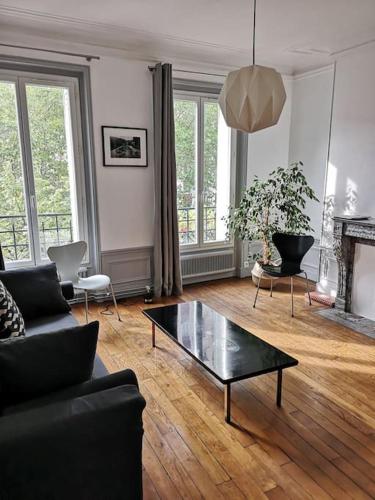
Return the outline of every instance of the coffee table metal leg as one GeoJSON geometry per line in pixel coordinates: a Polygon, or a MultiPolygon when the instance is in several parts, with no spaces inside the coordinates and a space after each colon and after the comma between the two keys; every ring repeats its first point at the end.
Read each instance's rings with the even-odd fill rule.
{"type": "Polygon", "coordinates": [[[152,347],[155,347],[155,325],[156,324],[152,323],[152,347]]]}
{"type": "Polygon", "coordinates": [[[225,421],[229,423],[230,423],[231,419],[231,384],[225,384],[224,387],[224,413],[225,421]]]}
{"type": "Polygon", "coordinates": [[[282,370],[278,370],[277,385],[277,406],[280,407],[281,407],[282,389],[282,370]]]}

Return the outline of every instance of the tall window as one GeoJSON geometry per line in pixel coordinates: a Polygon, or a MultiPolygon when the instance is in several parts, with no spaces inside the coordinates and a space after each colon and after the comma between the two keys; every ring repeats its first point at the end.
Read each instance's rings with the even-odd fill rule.
{"type": "Polygon", "coordinates": [[[231,166],[231,131],[226,125],[216,98],[193,94],[183,94],[175,91],[174,100],[176,151],[177,177],[177,201],[180,245],[192,248],[223,245],[228,244],[226,237],[226,225],[223,219],[228,213],[228,209],[231,202],[232,183],[231,166]]]}
{"type": "Polygon", "coordinates": [[[2,245],[5,260],[13,264],[38,263],[47,258],[47,250],[49,246],[67,243],[82,238],[87,239],[84,181],[81,148],[78,82],[73,78],[34,75],[30,77],[13,73],[0,73],[0,241],[2,245]]]}

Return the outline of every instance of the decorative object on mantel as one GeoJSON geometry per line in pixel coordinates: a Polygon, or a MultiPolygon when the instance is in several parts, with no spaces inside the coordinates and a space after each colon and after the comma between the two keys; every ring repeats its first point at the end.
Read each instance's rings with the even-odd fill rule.
{"type": "Polygon", "coordinates": [[[147,167],[148,163],[147,154],[147,129],[137,128],[102,126],[103,165],[119,167],[123,166],[132,167],[147,167]]]}
{"type": "MultiPolygon", "coordinates": [[[[273,234],[280,232],[291,234],[300,235],[313,231],[310,225],[310,218],[303,211],[306,205],[306,199],[318,201],[313,189],[309,187],[301,167],[304,165],[300,162],[295,162],[286,168],[278,168],[270,173],[267,179],[262,181],[255,175],[253,182],[244,192],[238,208],[231,207],[229,215],[226,220],[228,228],[228,232],[242,240],[262,243],[262,252],[249,255],[249,260],[256,260],[252,271],[253,281],[257,286],[262,269],[257,262],[258,260],[263,264],[277,263],[271,261],[275,251],[272,241],[273,234]]],[[[264,288],[270,288],[271,284],[270,276],[263,274],[260,286],[264,288]]]]}
{"type": "Polygon", "coordinates": [[[286,99],[286,93],[281,75],[275,69],[255,64],[255,35],[256,13],[256,0],[254,0],[253,33],[253,50],[252,65],[243,67],[238,70],[230,72],[227,77],[219,97],[219,104],[226,122],[228,126],[245,132],[251,133],[275,125],[278,121],[284,106],[286,99]]]}

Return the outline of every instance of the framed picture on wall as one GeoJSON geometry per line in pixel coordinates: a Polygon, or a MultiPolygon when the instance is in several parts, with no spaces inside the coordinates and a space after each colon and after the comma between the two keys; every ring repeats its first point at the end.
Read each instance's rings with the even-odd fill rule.
{"type": "Polygon", "coordinates": [[[148,167],[147,148],[147,129],[137,128],[102,126],[103,158],[103,166],[110,166],[148,167]]]}

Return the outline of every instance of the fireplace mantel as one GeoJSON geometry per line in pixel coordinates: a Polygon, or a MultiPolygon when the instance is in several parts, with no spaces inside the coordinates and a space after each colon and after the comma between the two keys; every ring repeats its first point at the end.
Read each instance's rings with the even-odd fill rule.
{"type": "Polygon", "coordinates": [[[351,220],[346,218],[334,217],[334,244],[333,248],[338,264],[338,283],[336,301],[336,309],[351,313],[354,262],[355,250],[355,244],[358,243],[375,246],[375,219],[373,218],[366,220],[351,220]]]}

